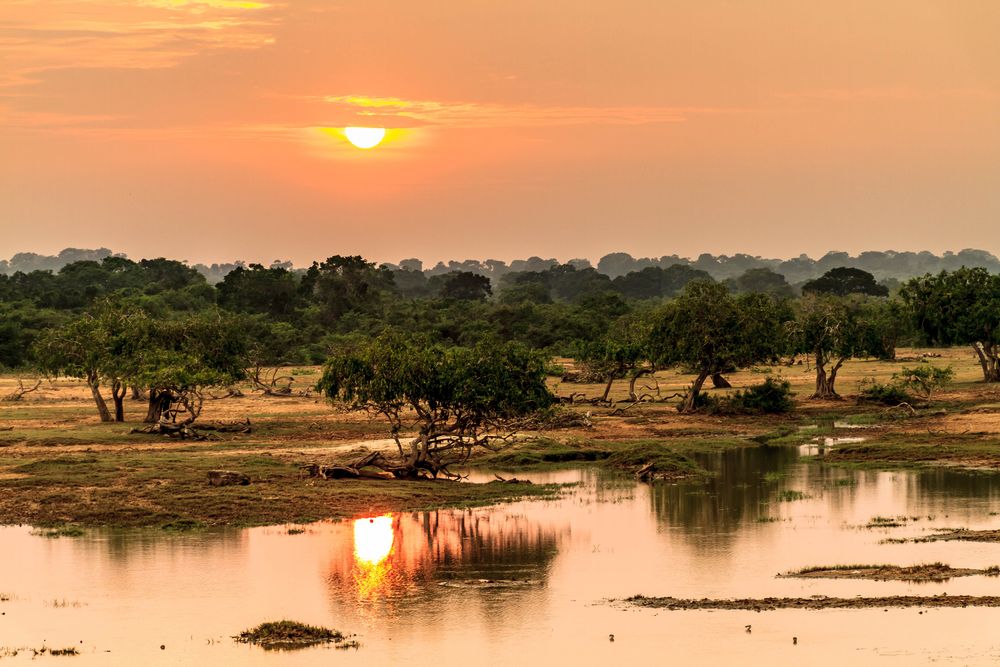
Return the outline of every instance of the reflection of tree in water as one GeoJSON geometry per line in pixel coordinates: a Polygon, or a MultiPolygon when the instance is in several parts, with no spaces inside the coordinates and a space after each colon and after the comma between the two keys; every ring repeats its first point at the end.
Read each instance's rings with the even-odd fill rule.
{"type": "Polygon", "coordinates": [[[119,566],[124,566],[135,560],[149,559],[153,557],[162,558],[169,555],[183,556],[192,553],[192,545],[196,545],[202,549],[202,555],[241,551],[246,548],[247,536],[245,529],[226,528],[206,531],[172,533],[168,531],[158,531],[139,529],[99,529],[93,533],[103,539],[80,541],[89,548],[104,552],[109,561],[119,566]]]}
{"type": "Polygon", "coordinates": [[[560,528],[518,515],[496,511],[480,510],[476,511],[441,511],[399,514],[360,519],[354,522],[352,532],[346,534],[331,562],[328,582],[332,593],[338,597],[370,602],[403,598],[408,593],[419,589],[421,597],[454,586],[494,592],[509,587],[537,586],[544,582],[548,567],[557,552],[559,540],[569,532],[568,524],[560,528]]]}
{"type": "MultiPolygon", "coordinates": [[[[892,484],[892,498],[914,511],[918,507],[927,514],[954,513],[964,500],[986,505],[1000,500],[1000,475],[973,473],[944,469],[934,469],[913,472],[857,471],[821,465],[799,463],[799,453],[796,447],[774,447],[763,446],[745,448],[697,457],[699,464],[718,474],[703,484],[679,485],[654,485],[650,490],[652,507],[659,521],[669,526],[685,528],[685,535],[705,537],[705,546],[717,546],[719,541],[735,540],[740,525],[778,514],[778,493],[791,488],[826,500],[828,511],[849,507],[876,484],[892,484]],[[765,478],[768,473],[784,474],[776,481],[765,478]]],[[[982,507],[972,513],[981,513],[982,507]]]]}
{"type": "Polygon", "coordinates": [[[761,446],[730,450],[717,454],[696,456],[698,463],[717,474],[703,484],[679,485],[654,485],[650,492],[653,509],[658,519],[667,525],[683,527],[690,533],[725,537],[743,522],[751,522],[768,515],[770,502],[774,501],[779,486],[765,480],[765,474],[781,472],[798,459],[798,453],[794,448],[761,446]]]}
{"type": "MultiPolygon", "coordinates": [[[[921,498],[925,507],[933,513],[955,510],[957,500],[974,500],[986,503],[1000,499],[1000,476],[994,473],[965,472],[943,469],[930,469],[913,473],[906,484],[908,492],[921,498]]],[[[995,503],[990,504],[996,509],[995,503]]]]}

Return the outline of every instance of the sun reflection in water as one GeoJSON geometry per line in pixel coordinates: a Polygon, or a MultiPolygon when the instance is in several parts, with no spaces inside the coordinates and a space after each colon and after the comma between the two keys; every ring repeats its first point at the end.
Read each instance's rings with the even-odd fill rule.
{"type": "Polygon", "coordinates": [[[359,597],[365,599],[383,597],[391,592],[392,584],[392,564],[389,558],[393,551],[395,535],[392,514],[359,519],[354,522],[354,576],[359,597]]]}

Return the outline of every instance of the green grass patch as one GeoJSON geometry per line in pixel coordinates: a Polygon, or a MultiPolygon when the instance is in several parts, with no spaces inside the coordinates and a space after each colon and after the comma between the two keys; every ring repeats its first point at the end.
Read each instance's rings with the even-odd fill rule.
{"type": "Polygon", "coordinates": [[[234,637],[237,642],[255,644],[267,648],[287,649],[303,647],[326,643],[343,643],[346,637],[338,631],[288,620],[263,623],[256,627],[245,631],[234,637]]]}

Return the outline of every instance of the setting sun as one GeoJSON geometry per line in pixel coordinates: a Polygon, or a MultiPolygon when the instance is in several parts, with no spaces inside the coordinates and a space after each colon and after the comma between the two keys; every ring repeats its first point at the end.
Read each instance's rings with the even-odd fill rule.
{"type": "Polygon", "coordinates": [[[365,149],[369,149],[375,147],[382,141],[385,136],[386,132],[385,128],[359,127],[345,127],[344,132],[346,137],[351,144],[358,148],[365,149]]]}

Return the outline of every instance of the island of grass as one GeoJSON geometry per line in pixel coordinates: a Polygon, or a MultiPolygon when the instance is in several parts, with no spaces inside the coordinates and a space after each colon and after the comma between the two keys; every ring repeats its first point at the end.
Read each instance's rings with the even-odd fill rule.
{"type": "Polygon", "coordinates": [[[885,581],[944,581],[956,577],[983,575],[988,576],[1000,576],[1000,567],[994,566],[985,569],[955,568],[939,562],[909,566],[882,565],[844,565],[807,567],[800,570],[777,575],[780,578],[818,578],[841,579],[863,579],[885,581]]]}
{"type": "Polygon", "coordinates": [[[358,647],[357,642],[347,642],[345,635],[338,631],[288,620],[263,623],[234,637],[237,642],[258,645],[266,649],[293,649],[324,644],[336,644],[340,647],[358,647]]]}

